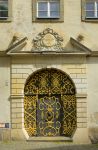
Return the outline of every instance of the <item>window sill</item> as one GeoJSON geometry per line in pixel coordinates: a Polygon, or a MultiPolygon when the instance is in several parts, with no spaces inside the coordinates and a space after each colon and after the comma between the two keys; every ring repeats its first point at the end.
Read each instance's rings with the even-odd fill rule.
{"type": "Polygon", "coordinates": [[[52,23],[50,22],[54,23],[57,23],[64,22],[64,20],[59,18],[36,18],[32,20],[32,22],[41,23],[52,23]]]}
{"type": "Polygon", "coordinates": [[[81,20],[84,22],[86,22],[97,23],[98,22],[98,18],[86,18],[81,20]]]}
{"type": "Polygon", "coordinates": [[[0,20],[0,23],[8,23],[13,21],[11,20],[13,19],[9,18],[5,20],[0,20]]]}
{"type": "Polygon", "coordinates": [[[35,17],[38,19],[60,19],[60,17],[35,17]]]}

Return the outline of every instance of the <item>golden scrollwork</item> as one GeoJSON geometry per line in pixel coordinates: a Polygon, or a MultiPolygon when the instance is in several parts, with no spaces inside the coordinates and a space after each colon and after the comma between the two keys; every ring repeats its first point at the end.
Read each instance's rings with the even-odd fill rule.
{"type": "Polygon", "coordinates": [[[24,114],[24,126],[29,135],[29,136],[33,136],[36,135],[36,105],[37,97],[35,96],[25,96],[24,101],[24,111],[25,109],[24,114]]]}
{"type": "Polygon", "coordinates": [[[25,94],[24,103],[24,126],[29,136],[65,136],[69,137],[72,136],[75,131],[77,122],[76,111],[76,104],[75,87],[72,81],[69,76],[62,72],[58,70],[54,69],[44,69],[35,73],[28,79],[24,90],[25,94]]]}

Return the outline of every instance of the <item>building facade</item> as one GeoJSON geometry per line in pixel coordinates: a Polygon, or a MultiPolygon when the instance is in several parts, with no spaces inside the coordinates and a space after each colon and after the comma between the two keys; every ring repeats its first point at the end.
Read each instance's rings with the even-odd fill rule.
{"type": "Polygon", "coordinates": [[[16,140],[46,140],[71,141],[74,143],[83,143],[98,142],[98,76],[97,78],[98,71],[98,45],[97,41],[98,35],[98,0],[31,0],[0,0],[0,73],[0,103],[1,101],[0,110],[0,139],[5,140],[9,139],[16,140]]]}

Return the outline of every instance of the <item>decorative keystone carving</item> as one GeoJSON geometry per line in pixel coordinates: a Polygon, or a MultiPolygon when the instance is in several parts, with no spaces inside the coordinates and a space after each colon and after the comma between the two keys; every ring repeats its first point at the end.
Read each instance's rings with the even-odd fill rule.
{"type": "Polygon", "coordinates": [[[34,39],[33,40],[33,46],[32,51],[62,51],[63,49],[62,44],[63,46],[62,42],[63,44],[63,38],[58,35],[58,33],[54,32],[53,29],[48,28],[46,29],[42,32],[38,34],[38,36],[34,39]]]}

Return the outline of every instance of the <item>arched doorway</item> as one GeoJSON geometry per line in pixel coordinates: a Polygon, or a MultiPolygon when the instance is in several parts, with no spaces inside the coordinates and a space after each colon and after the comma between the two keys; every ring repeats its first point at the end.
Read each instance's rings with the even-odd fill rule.
{"type": "Polygon", "coordinates": [[[25,85],[24,92],[25,96],[24,101],[24,126],[27,132],[30,137],[35,136],[63,136],[70,137],[74,134],[76,127],[76,96],[76,92],[74,84],[68,75],[61,71],[56,69],[42,69],[32,74],[27,81],[25,85]]]}

